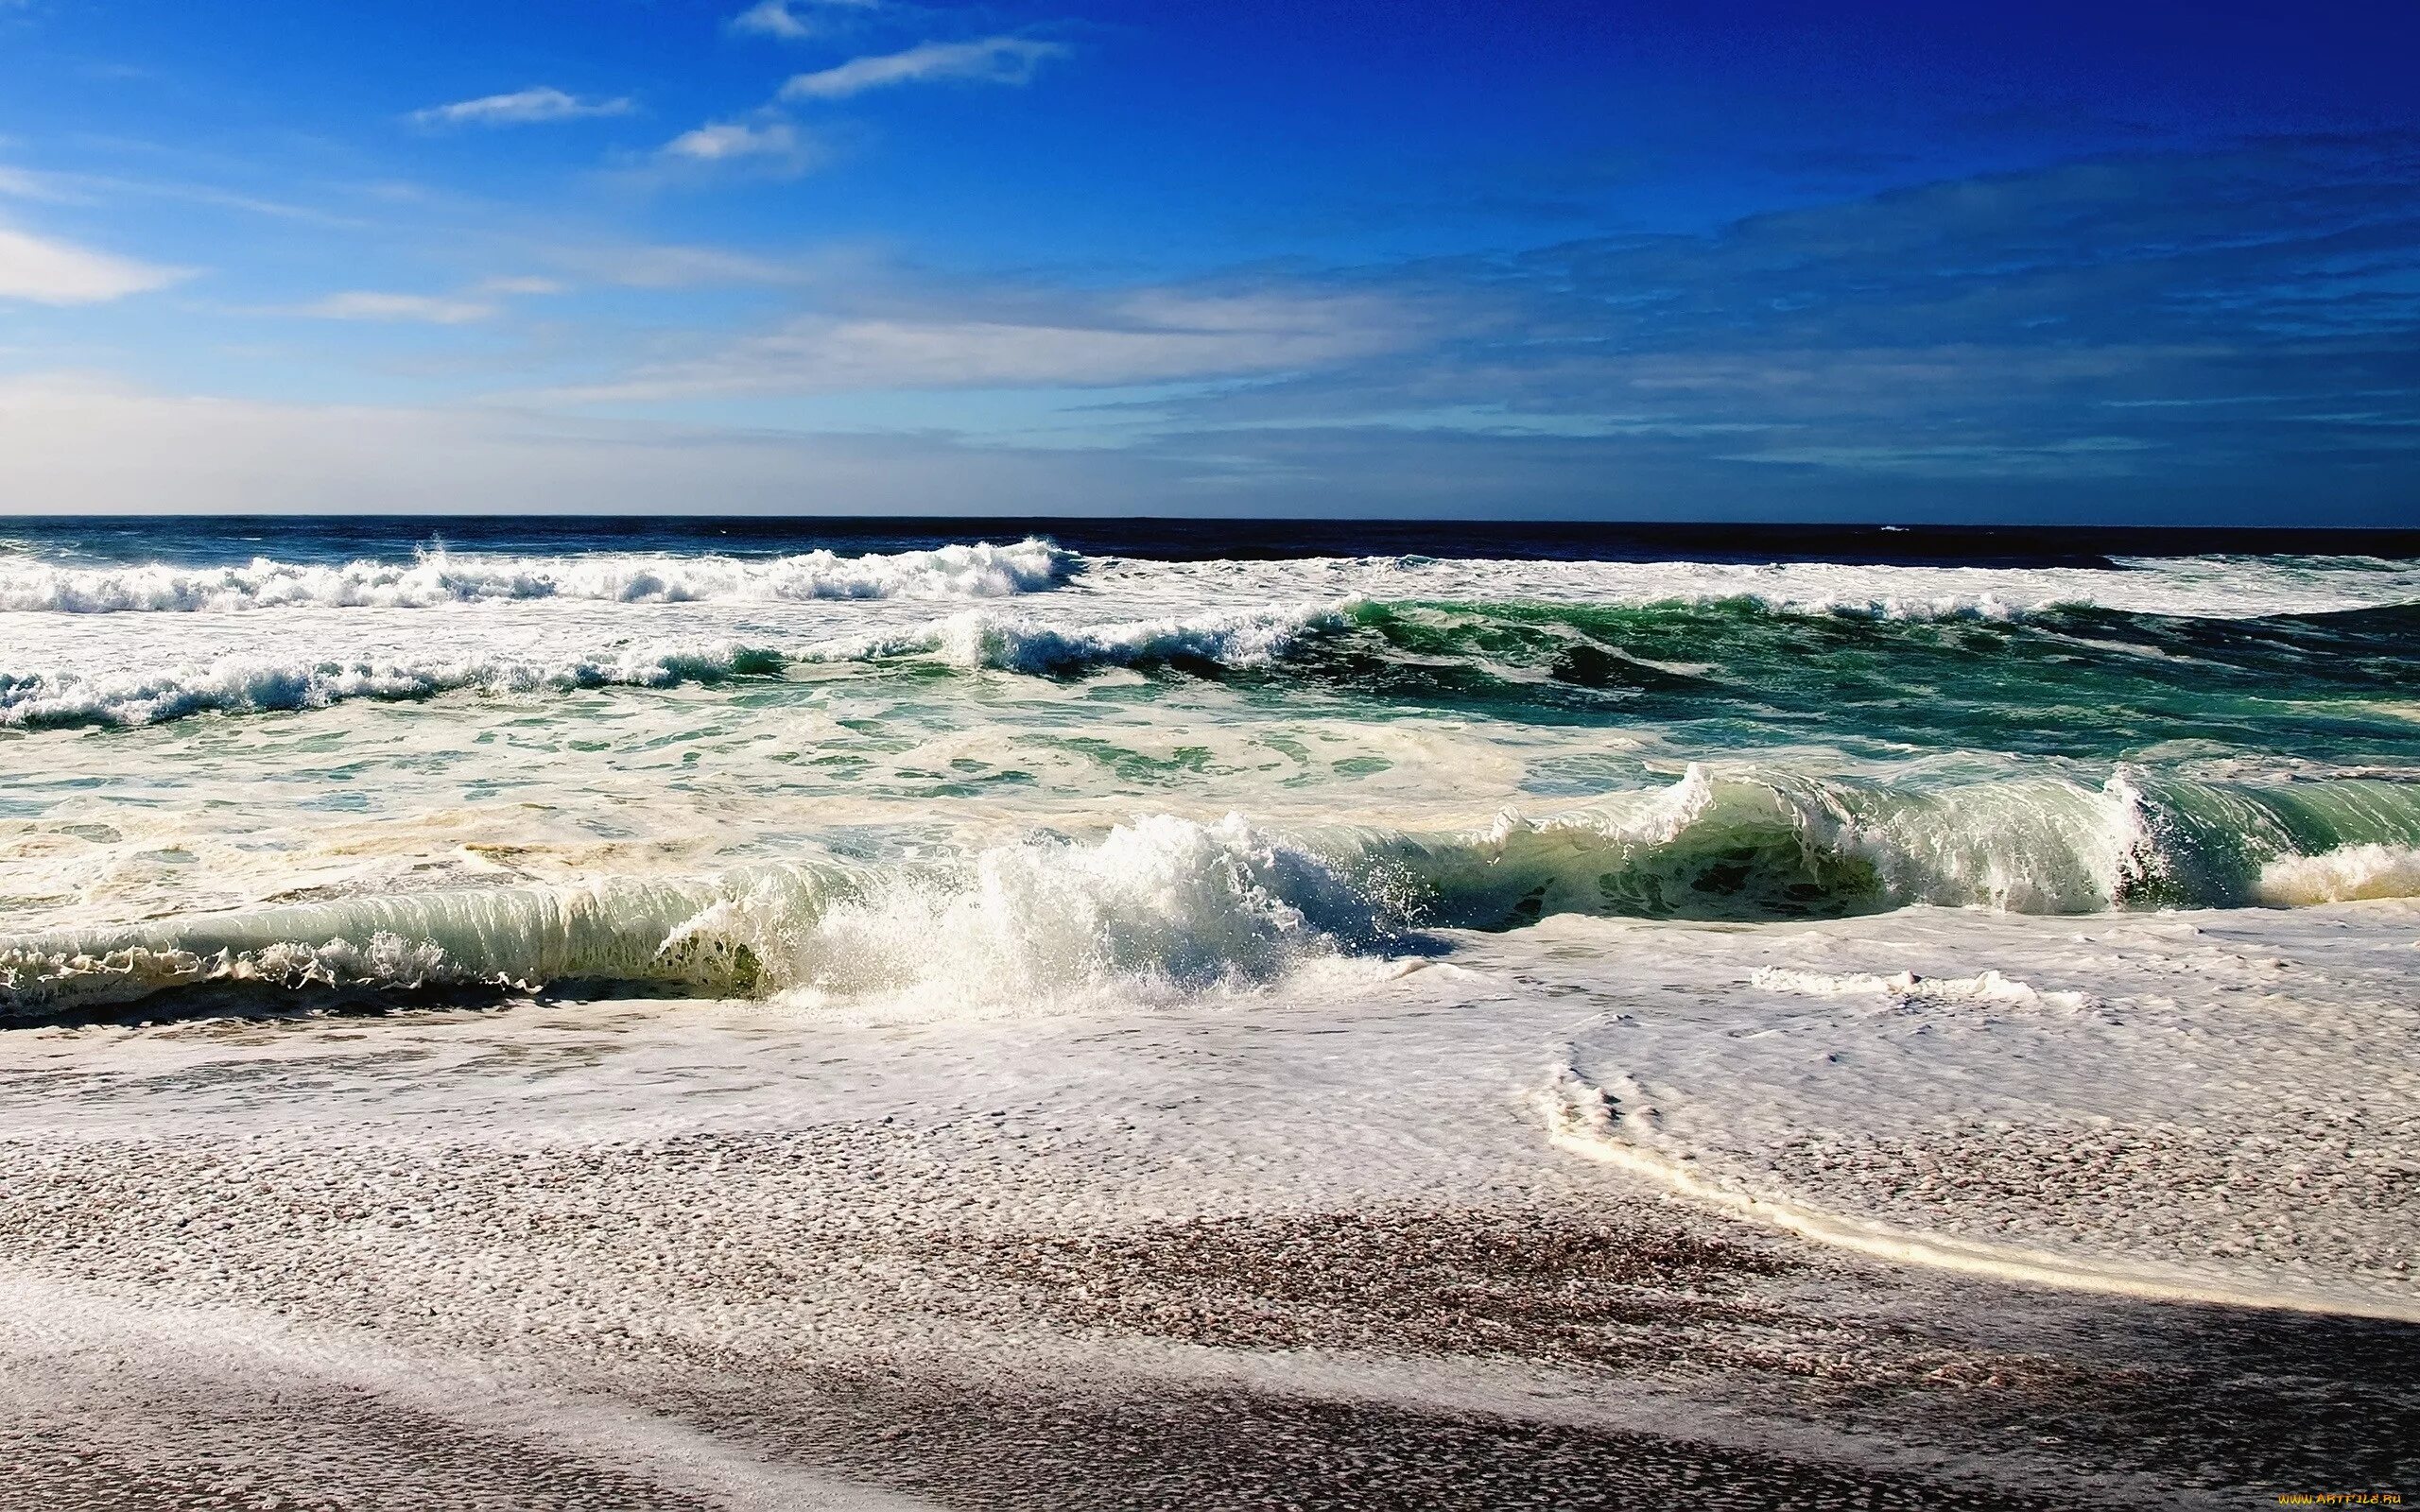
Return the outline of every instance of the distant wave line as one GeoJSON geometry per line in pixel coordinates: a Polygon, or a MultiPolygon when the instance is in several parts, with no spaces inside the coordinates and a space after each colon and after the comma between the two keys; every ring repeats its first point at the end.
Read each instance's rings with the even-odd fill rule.
{"type": "Polygon", "coordinates": [[[607,554],[546,558],[458,556],[440,548],[422,551],[408,562],[364,558],[337,565],[292,563],[262,556],[239,566],[182,567],[158,563],[105,567],[71,567],[26,559],[0,559],[0,611],[53,613],[232,612],[301,608],[426,608],[458,603],[555,599],[652,604],[1001,597],[1056,588],[1081,568],[1081,558],[1038,538],[1010,543],[977,542],[900,553],[842,556],[824,550],[762,559],[725,557],[607,554]]]}

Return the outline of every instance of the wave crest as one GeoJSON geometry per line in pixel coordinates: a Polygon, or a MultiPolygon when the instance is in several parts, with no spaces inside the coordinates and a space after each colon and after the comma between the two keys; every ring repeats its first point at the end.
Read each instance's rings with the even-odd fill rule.
{"type": "Polygon", "coordinates": [[[1028,1002],[1105,991],[1150,1000],[1270,982],[1301,963],[1390,941],[1401,913],[1330,858],[1232,816],[1210,825],[1159,815],[1118,827],[1093,844],[1045,836],[986,850],[959,863],[847,868],[835,866],[762,866],[711,880],[619,880],[579,886],[406,894],[206,917],[82,938],[0,940],[0,1010],[34,1015],[137,1000],[162,990],[215,982],[404,988],[469,983],[527,989],[551,980],[628,983],[739,994],[794,994],[817,1001],[909,992],[955,1003],[1028,1002]]]}
{"type": "Polygon", "coordinates": [[[702,911],[675,932],[676,944],[704,942],[756,962],[765,986],[815,1000],[911,992],[959,1002],[1028,1002],[1105,991],[1153,1000],[1270,982],[1307,960],[1365,949],[1395,937],[1391,910],[1336,861],[1302,844],[1271,835],[1234,815],[1209,824],[1165,816],[1143,816],[1091,844],[1045,837],[986,850],[963,866],[874,874],[823,903],[806,919],[782,889],[748,891],[702,911]]]}
{"type": "Polygon", "coordinates": [[[1340,628],[1345,606],[1270,608],[1079,627],[1055,627],[1028,618],[977,609],[899,633],[839,643],[814,652],[817,661],[852,661],[910,655],[932,655],[956,667],[1066,677],[1112,666],[1169,666],[1238,670],[1272,666],[1305,640],[1340,628]]]}
{"type": "MultiPolygon", "coordinates": [[[[1212,824],[1166,816],[1141,817],[1088,843],[1046,834],[947,861],[762,866],[707,879],[613,879],[575,887],[404,894],[212,916],[71,937],[0,938],[0,1012],[43,1012],[220,979],[303,985],[532,984],[574,980],[663,985],[736,994],[802,993],[820,1000],[911,991],[956,1001],[1029,1001],[1101,991],[1152,999],[1272,981],[1307,961],[1414,947],[1423,929],[1515,929],[1557,914],[1750,920],[1834,917],[1922,903],[2062,914],[2149,905],[2230,906],[2259,899],[2298,864],[2420,852],[2420,788],[2370,782],[2295,784],[2325,795],[2118,780],[2100,789],[2046,780],[1918,792],[1695,768],[1666,789],[1611,796],[1582,811],[1445,834],[1342,827],[1279,835],[1233,815],[1212,824]]],[[[2081,1003],[2008,979],[1826,978],[1775,971],[1757,986],[1819,996],[1872,992],[1907,1001],[2081,1003]]]]}
{"type": "Polygon", "coordinates": [[[2266,863],[2256,886],[2259,901],[2278,907],[2365,900],[2420,898],[2420,847],[2366,843],[2342,847],[2314,855],[2288,855],[2266,863]]]}
{"type": "Polygon", "coordinates": [[[72,568],[27,560],[0,560],[0,610],[53,613],[224,612],[291,608],[418,608],[489,600],[568,599],[632,603],[769,602],[845,599],[1000,597],[1054,588],[1076,571],[1081,558],[1041,539],[1031,538],[1011,544],[980,542],[898,553],[841,556],[825,549],[771,558],[612,554],[562,558],[458,556],[440,550],[423,551],[410,562],[362,559],[333,566],[258,558],[238,567],[178,567],[158,563],[107,568],[72,568]]]}
{"type": "Polygon", "coordinates": [[[0,674],[0,728],[41,729],[152,724],[208,712],[233,713],[315,709],[355,698],[403,702],[472,688],[493,694],[556,693],[608,686],[655,687],[778,672],[784,663],[777,652],[719,641],[700,646],[634,648],[601,656],[549,660],[478,655],[425,662],[285,662],[254,658],[234,658],[151,672],[0,674]]]}

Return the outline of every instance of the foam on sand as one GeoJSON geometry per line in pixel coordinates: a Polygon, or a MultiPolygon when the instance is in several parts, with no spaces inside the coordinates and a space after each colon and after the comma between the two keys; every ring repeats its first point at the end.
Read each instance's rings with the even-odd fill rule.
{"type": "Polygon", "coordinates": [[[2106,915],[2082,927],[1968,910],[1921,909],[1852,920],[1737,932],[1564,918],[1541,926],[1538,938],[1467,952],[1471,970],[1517,962],[1527,989],[1603,1006],[1566,1038],[1540,1108],[1557,1144],[1632,1171],[1697,1202],[1869,1254],[2018,1280],[2163,1297],[2420,1320],[2420,1196],[2409,1180],[2420,1154],[2420,1010],[2409,993],[2412,907],[2386,901],[2285,910],[2106,915]]]}
{"type": "Polygon", "coordinates": [[[1690,1200],[1825,1245],[1893,1263],[1920,1264],[1999,1280],[2164,1300],[2322,1313],[2420,1322],[2420,1299],[2323,1296],[2302,1291],[2230,1285],[2161,1265],[2106,1263],[1894,1227],[1832,1211],[1778,1194],[1760,1194],[1699,1166],[1690,1153],[1667,1149],[1611,1111],[1603,1093],[1563,1066],[1537,1098],[1539,1111],[1554,1146],[1616,1167],[1690,1200]]]}
{"type": "Polygon", "coordinates": [[[2083,1009],[2091,1002],[2085,994],[2070,991],[2044,992],[2029,983],[2006,976],[1995,968],[1968,977],[1928,978],[1908,971],[1882,977],[1872,973],[1832,973],[1780,967],[1760,967],[1752,974],[1752,984],[1767,990],[1824,998],[1877,996],[1902,1003],[1932,1002],[1939,1003],[2008,1004],[2083,1009]]]}

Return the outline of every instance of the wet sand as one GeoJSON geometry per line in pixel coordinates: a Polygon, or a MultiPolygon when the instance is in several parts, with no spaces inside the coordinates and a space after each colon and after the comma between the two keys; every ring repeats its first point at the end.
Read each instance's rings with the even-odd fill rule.
{"type": "Polygon", "coordinates": [[[381,1151],[123,1138],[12,1148],[0,1221],[10,1277],[0,1331],[9,1504],[23,1507],[665,1507],[927,1504],[959,1507],[2017,1507],[2262,1504],[2283,1490],[2391,1487],[2411,1476],[2420,1330],[2402,1325],[2032,1292],[1869,1264],[1702,1214],[1592,1168],[1545,1166],[1525,1194],[1473,1207],[1390,1202],[1344,1211],[1225,1211],[1104,1221],[1086,1199],[1098,1163],[1081,1143],[1010,1164],[987,1118],[966,1125],[731,1132],[506,1150],[443,1142],[381,1151]]]}

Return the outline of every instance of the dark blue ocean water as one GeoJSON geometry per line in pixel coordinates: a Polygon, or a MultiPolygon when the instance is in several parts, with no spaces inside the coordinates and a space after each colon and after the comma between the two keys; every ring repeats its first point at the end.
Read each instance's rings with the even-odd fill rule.
{"type": "Polygon", "coordinates": [[[310,564],[403,557],[436,543],[470,551],[539,555],[599,551],[775,556],[822,548],[847,553],[915,551],[956,541],[1041,536],[1081,554],[1179,561],[1362,556],[1545,559],[1867,562],[2117,568],[2122,558],[2238,554],[2420,558],[2420,530],[2231,530],[2048,527],[1900,527],[1824,525],[1040,518],[623,517],[493,516],[26,517],[0,521],[0,548],[14,541],[45,558],[71,564],[160,562],[199,566],[247,560],[257,555],[310,564]]]}

